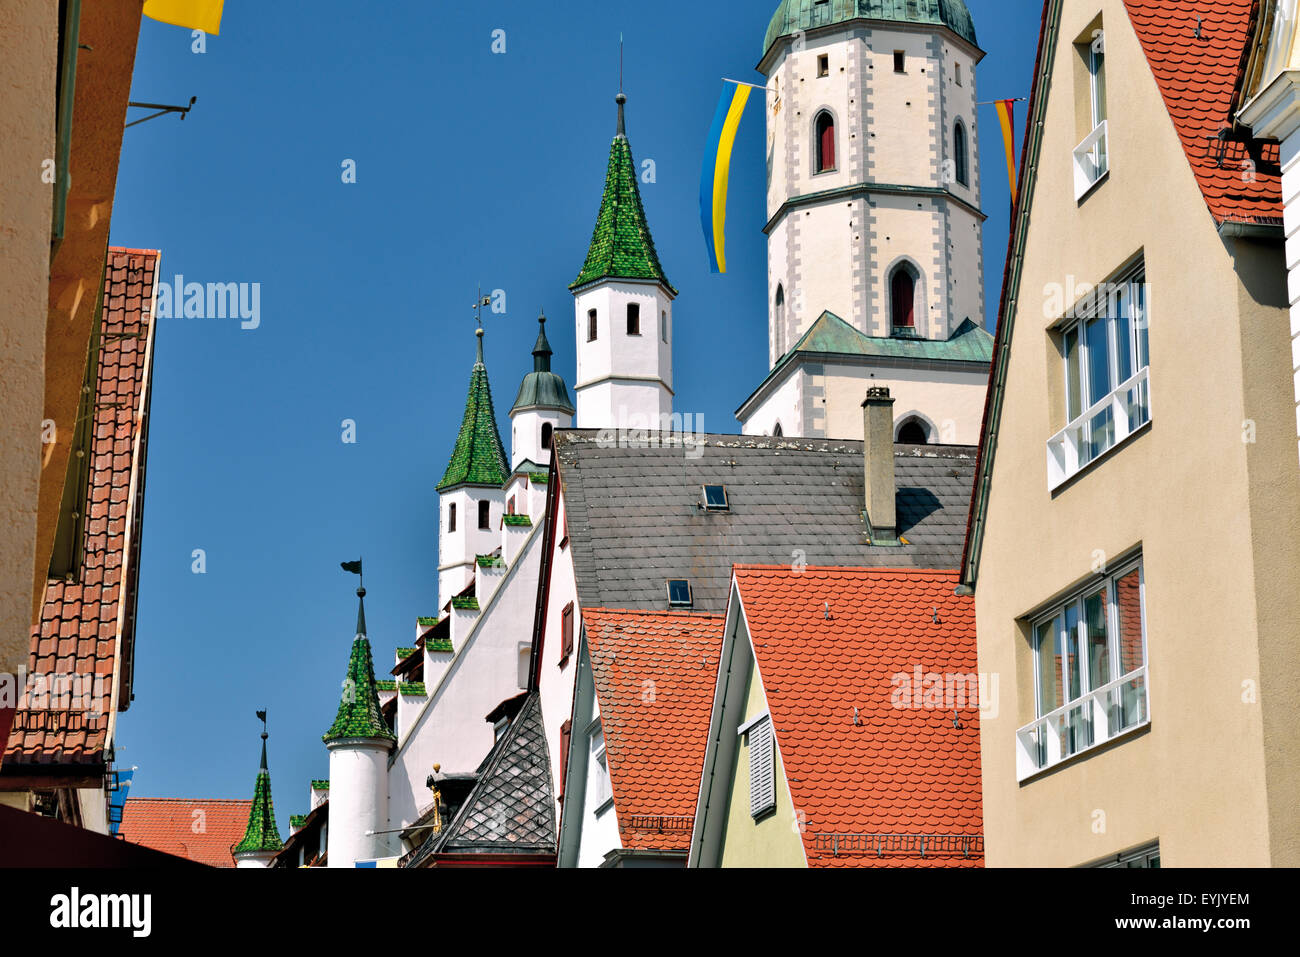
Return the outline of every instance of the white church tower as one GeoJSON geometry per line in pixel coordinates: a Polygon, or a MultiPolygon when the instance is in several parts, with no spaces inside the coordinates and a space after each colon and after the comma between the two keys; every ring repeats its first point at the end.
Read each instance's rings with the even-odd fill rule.
{"type": "Polygon", "coordinates": [[[861,399],[870,386],[888,387],[896,398],[895,435],[904,442],[977,443],[993,340],[984,329],[981,187],[976,102],[976,67],[982,58],[969,12],[961,0],[782,0],[769,26],[759,70],[767,76],[766,115],[769,353],[770,374],[737,412],[745,433],[861,438],[861,399]]]}
{"type": "Polygon", "coordinates": [[[673,328],[672,305],[677,293],[663,273],[648,226],[638,187],[638,173],[625,130],[624,107],[627,98],[619,92],[617,132],[612,143],[602,201],[587,258],[577,279],[569,287],[575,298],[577,358],[576,366],[577,426],[581,428],[665,428],[673,409],[672,344],[673,328]]]}
{"type": "Polygon", "coordinates": [[[575,410],[563,378],[551,370],[552,351],[545,333],[545,313],[539,316],[539,333],[533,349],[534,370],[523,378],[515,403],[509,413],[512,425],[512,439],[511,470],[515,471],[530,464],[545,469],[550,463],[551,443],[554,430],[571,427],[575,410]]]}

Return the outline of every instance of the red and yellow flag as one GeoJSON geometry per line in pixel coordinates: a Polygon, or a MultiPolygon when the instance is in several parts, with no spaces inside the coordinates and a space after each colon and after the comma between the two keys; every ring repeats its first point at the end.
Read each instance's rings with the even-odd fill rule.
{"type": "Polygon", "coordinates": [[[212,35],[219,35],[223,4],[223,0],[145,0],[143,8],[144,15],[158,21],[191,29],[197,29],[212,35]]]}
{"type": "Polygon", "coordinates": [[[1005,147],[1011,197],[1013,206],[1017,200],[1017,172],[1015,154],[1014,115],[1014,99],[1006,99],[995,102],[1002,130],[1005,147]]]}

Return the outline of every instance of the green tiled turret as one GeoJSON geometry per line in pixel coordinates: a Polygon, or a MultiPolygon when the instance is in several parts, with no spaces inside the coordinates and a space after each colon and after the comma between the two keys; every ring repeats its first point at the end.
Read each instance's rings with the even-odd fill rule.
{"type": "Polygon", "coordinates": [[[374,738],[395,741],[396,737],[383,717],[380,709],[371,648],[365,632],[364,605],[365,588],[358,588],[359,607],[356,637],[353,642],[339,707],[335,720],[323,737],[325,742],[351,738],[374,738]]]}
{"type": "Polygon", "coordinates": [[[443,477],[437,487],[438,491],[465,484],[498,487],[503,485],[510,472],[497,426],[486,368],[484,363],[482,337],[484,332],[481,328],[477,330],[478,339],[476,360],[472,371],[464,418],[451,458],[443,477]]]}
{"type": "Polygon", "coordinates": [[[251,853],[276,852],[282,849],[283,845],[275,821],[266,750],[267,732],[262,732],[262,755],[246,831],[241,841],[232,848],[232,855],[251,853]]]}
{"type": "Polygon", "coordinates": [[[618,129],[611,146],[606,179],[601,205],[586,261],[577,279],[569,285],[570,290],[603,279],[638,279],[659,281],[675,296],[677,291],[668,281],[659,261],[647,222],[639,191],[637,170],[624,129],[624,105],[626,98],[621,92],[616,99],[618,104],[618,129]]]}

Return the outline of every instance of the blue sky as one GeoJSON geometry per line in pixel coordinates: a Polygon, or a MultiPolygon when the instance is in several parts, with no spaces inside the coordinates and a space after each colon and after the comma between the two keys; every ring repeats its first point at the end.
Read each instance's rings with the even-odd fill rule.
{"type": "MultiPolygon", "coordinates": [[[[250,798],[259,752],[257,709],[270,709],[270,761],[279,825],[306,809],[308,779],[329,776],[321,736],[333,719],[354,628],[356,580],[338,562],[365,556],[367,620],[380,671],[388,670],[394,647],[413,643],[415,616],[436,614],[437,484],[455,441],[474,352],[472,307],[477,285],[506,291],[507,314],[487,316],[486,355],[502,434],[544,307],[558,371],[573,383],[572,301],[566,286],[579,273],[594,224],[615,120],[619,34],[624,34],[628,132],[635,158],[655,160],[657,182],[640,187],[660,257],[680,296],[675,305],[676,410],[702,414],[707,431],[737,431],[733,411],[767,373],[762,112],[751,106],[740,128],[733,161],[728,219],[728,275],[710,276],[698,218],[699,165],[723,76],[751,80],[775,0],[746,3],[567,0],[562,4],[416,2],[280,4],[227,0],[222,33],[194,54],[189,31],[143,20],[133,84],[134,101],[198,104],[186,121],[167,116],[126,130],[112,228],[113,244],[160,249],[163,280],[260,283],[260,326],[246,330],[234,319],[160,319],[156,345],[133,702],[120,721],[118,764],[138,767],[132,791],[141,796],[250,798]],[[356,161],[357,183],[341,182],[341,163],[356,161]],[[356,443],[341,441],[345,418],[356,421],[356,443]],[[495,29],[505,30],[506,53],[490,50],[495,29]],[[193,573],[195,549],[205,552],[206,573],[193,573]]],[[[980,100],[1028,95],[1040,13],[1033,0],[969,0],[986,58],[976,76],[980,100]]],[[[1008,184],[994,109],[986,105],[979,115],[989,316],[995,316],[1007,233],[1008,184]]]]}

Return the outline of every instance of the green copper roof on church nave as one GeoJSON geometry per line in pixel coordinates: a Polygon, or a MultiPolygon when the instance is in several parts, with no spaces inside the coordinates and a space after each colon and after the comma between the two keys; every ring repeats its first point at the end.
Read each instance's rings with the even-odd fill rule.
{"type": "Polygon", "coordinates": [[[504,483],[510,472],[503,446],[497,427],[488,377],[484,362],[482,340],[483,330],[479,329],[476,361],[472,370],[464,417],[452,455],[443,477],[437,487],[438,492],[462,484],[500,487],[504,483]]]}
{"type": "Polygon", "coordinates": [[[620,93],[617,99],[619,110],[618,131],[611,145],[606,178],[600,209],[586,260],[578,277],[568,286],[571,290],[602,279],[634,279],[659,281],[674,295],[678,292],[668,281],[659,260],[647,222],[639,191],[637,170],[624,129],[623,105],[626,98],[620,93]]]}
{"type": "Polygon", "coordinates": [[[364,630],[364,589],[358,589],[359,604],[358,621],[358,632],[353,642],[337,715],[329,729],[322,737],[325,742],[351,738],[366,738],[396,740],[396,736],[389,727],[381,712],[370,644],[364,630]]]}
{"type": "Polygon", "coordinates": [[[262,756],[246,831],[241,841],[232,848],[232,855],[247,853],[272,852],[281,850],[283,845],[275,820],[266,750],[266,734],[263,732],[262,756]]]}
{"type": "Polygon", "coordinates": [[[771,20],[763,44],[764,57],[778,39],[821,27],[858,19],[915,24],[925,26],[944,26],[973,45],[978,46],[972,17],[963,0],[782,0],[771,20]]]}

